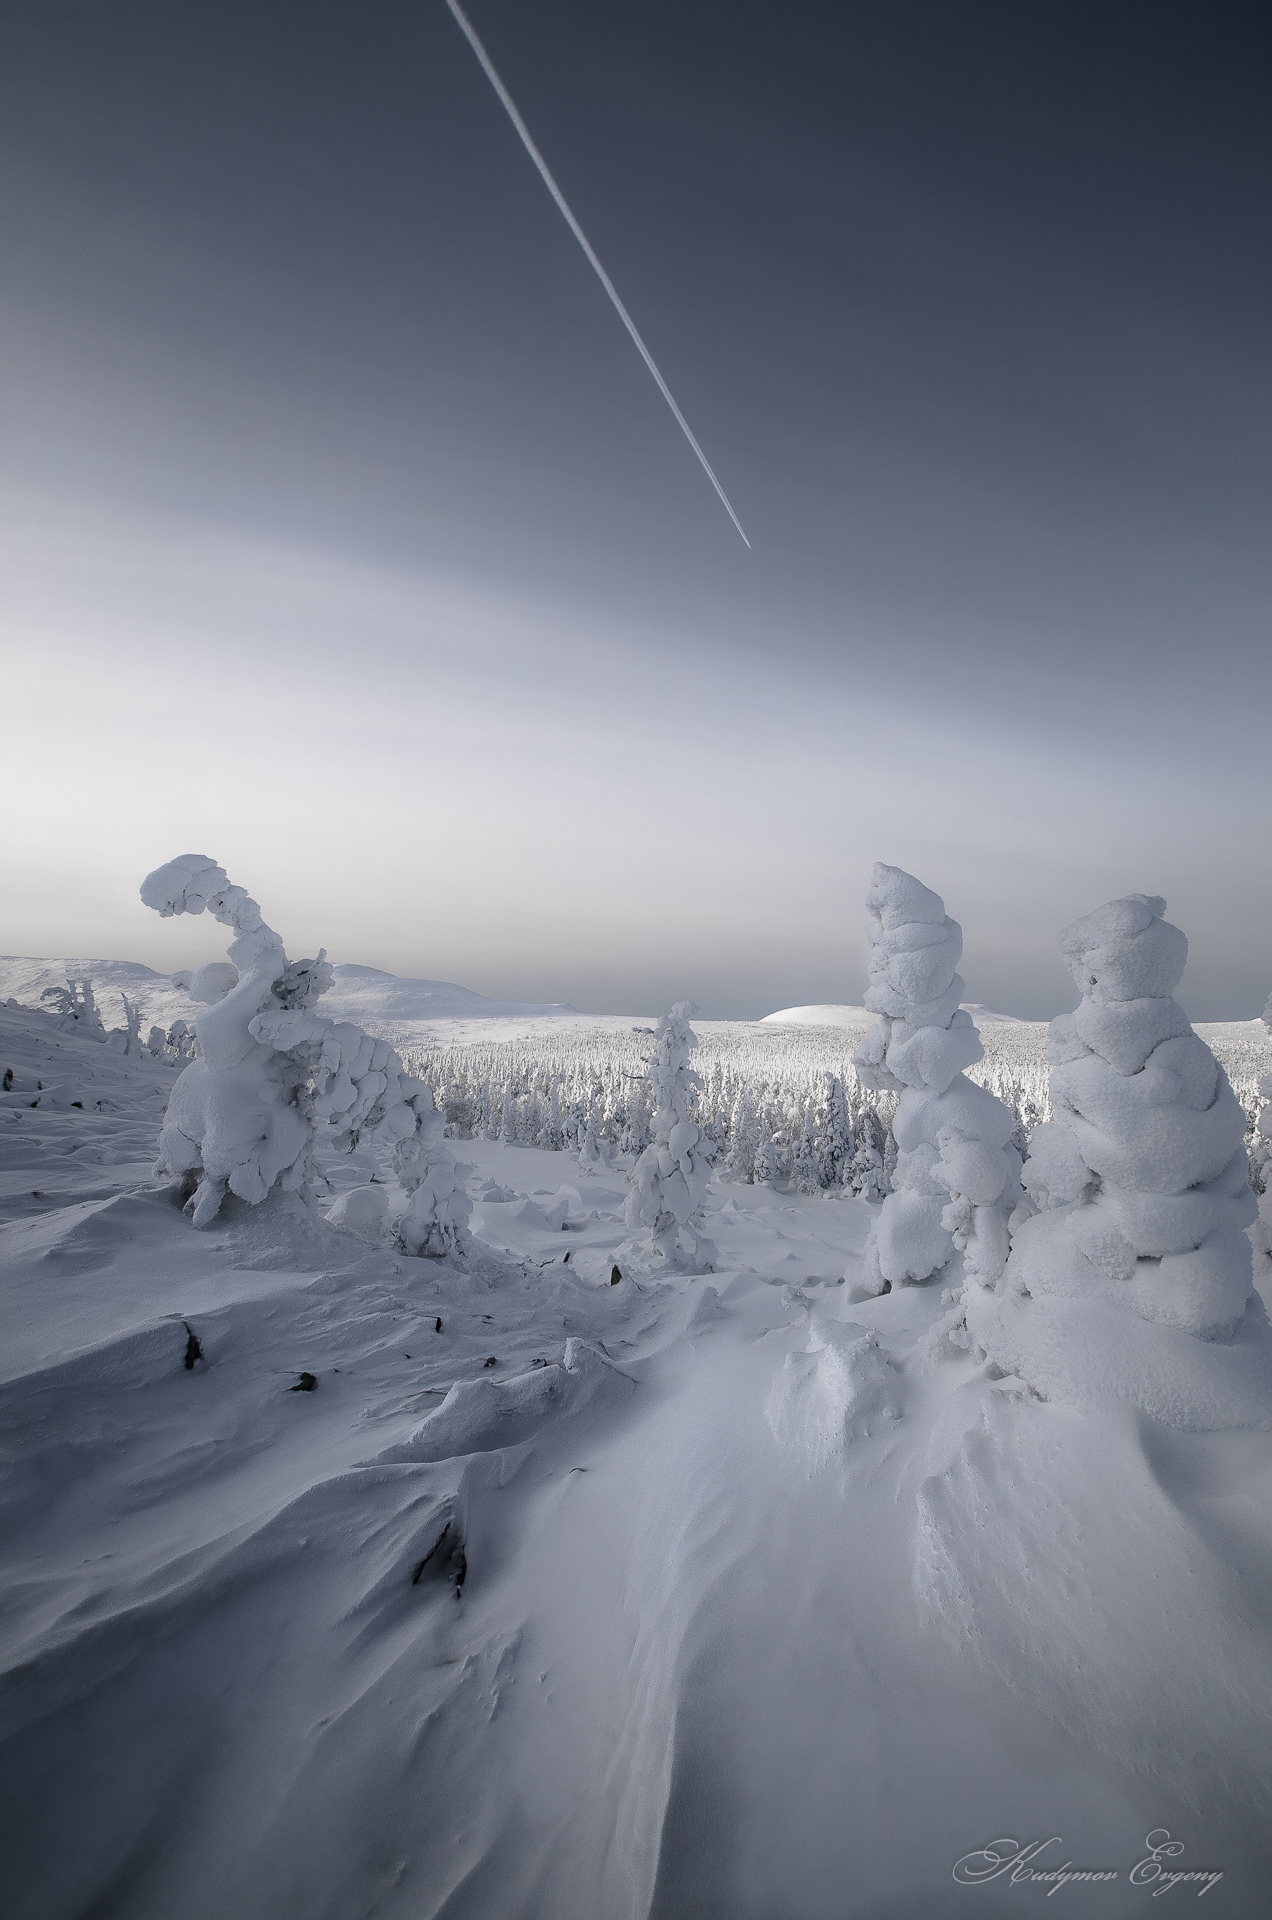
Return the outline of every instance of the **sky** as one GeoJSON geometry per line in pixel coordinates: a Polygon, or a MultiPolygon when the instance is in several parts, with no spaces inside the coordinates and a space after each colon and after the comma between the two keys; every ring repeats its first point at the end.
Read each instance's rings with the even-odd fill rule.
{"type": "Polygon", "coordinates": [[[0,615],[5,713],[0,771],[0,947],[142,960],[167,971],[222,951],[209,921],[160,922],[138,903],[140,877],[180,851],[209,853],[254,894],[289,944],[511,998],[646,1012],[687,996],[718,1018],[862,997],[865,889],[875,859],[916,871],[965,928],[968,998],[1033,1018],[1073,1004],[1055,933],[1114,894],[1163,893],[1192,947],[1181,997],[1194,1019],[1250,1018],[1272,989],[1272,538],[1271,18],[1260,6],[805,4],[471,0],[469,15],[748,530],[744,548],[442,1],[9,2],[0,13],[0,615]]]}

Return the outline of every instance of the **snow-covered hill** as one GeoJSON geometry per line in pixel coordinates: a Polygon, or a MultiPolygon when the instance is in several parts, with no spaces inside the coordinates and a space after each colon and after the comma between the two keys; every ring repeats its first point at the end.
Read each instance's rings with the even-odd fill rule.
{"type": "Polygon", "coordinates": [[[759,1024],[776,1026],[785,1025],[823,1026],[865,1031],[874,1018],[864,1007],[853,1005],[829,1004],[811,1004],[781,1009],[763,1017],[759,1024]]]}
{"type": "MultiPolygon", "coordinates": [[[[335,983],[322,1002],[326,1017],[349,1020],[397,1044],[430,1044],[443,1022],[448,1039],[470,1023],[505,1022],[504,1037],[515,1037],[532,1022],[577,1016],[572,1006],[493,1001],[460,985],[442,981],[404,978],[363,964],[335,964],[335,983]]],[[[191,1022],[198,1009],[186,990],[189,974],[163,975],[139,963],[87,958],[45,958],[0,956],[0,1001],[13,997],[22,1006],[38,1007],[43,989],[63,985],[69,977],[91,977],[97,1001],[107,1025],[123,1023],[122,996],[140,1008],[143,1033],[152,1023],[168,1028],[176,1018],[191,1022]]]]}

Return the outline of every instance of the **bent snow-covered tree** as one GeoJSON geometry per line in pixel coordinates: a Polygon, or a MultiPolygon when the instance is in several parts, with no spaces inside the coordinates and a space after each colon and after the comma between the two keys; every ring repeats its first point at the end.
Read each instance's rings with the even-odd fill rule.
{"type": "Polygon", "coordinates": [[[190,992],[205,1005],[196,1020],[198,1053],[175,1082],[160,1136],[159,1171],[196,1181],[190,1205],[196,1226],[214,1219],[227,1192],[256,1205],[274,1188],[309,1194],[317,1179],[313,1151],[320,1140],[346,1150],[369,1134],[393,1143],[394,1164],[404,1196],[394,1219],[383,1187],[343,1196],[332,1217],[373,1236],[391,1231],[409,1252],[442,1253],[455,1246],[470,1212],[426,1084],[407,1074],[393,1049],[351,1023],[329,1021],[313,1009],[333,978],[325,958],[289,962],[280,937],[264,923],[258,904],[207,856],[185,854],[150,874],[141,886],[142,901],[165,917],[207,911],[235,932],[227,962],[213,962],[191,975],[190,992]]]}
{"type": "Polygon", "coordinates": [[[1076,1011],[1052,1021],[1049,1037],[1051,1120],[1034,1133],[1023,1176],[1032,1215],[1015,1223],[1010,1261],[996,1290],[967,1290],[967,1329],[989,1357],[1048,1397],[1077,1403],[1120,1398],[1185,1429],[1272,1424],[1272,1341],[1265,1312],[1253,1289],[1249,1227],[1256,1212],[1244,1142],[1244,1115],[1222,1069],[1172,996],[1188,957],[1184,933],[1164,920],[1165,902],[1135,894],[1112,902],[1066,928],[1059,943],[1083,996],[1076,1011]]]}
{"type": "Polygon", "coordinates": [[[1007,1217],[1020,1197],[1020,1157],[1011,1143],[1013,1120],[1003,1101],[967,1079],[962,1070],[983,1057],[979,1036],[968,1014],[959,1007],[965,985],[956,970],[962,949],[961,928],[946,915],[942,899],[899,868],[876,864],[868,896],[869,980],[865,1007],[880,1016],[856,1055],[854,1065],[865,1085],[900,1092],[892,1129],[898,1152],[892,1186],[868,1239],[865,1254],[868,1283],[876,1288],[923,1280],[944,1268],[956,1248],[962,1253],[965,1272],[990,1282],[1001,1273],[1008,1253],[1007,1217]]]}
{"type": "Polygon", "coordinates": [[[65,986],[51,986],[42,991],[40,998],[51,1003],[50,1010],[58,1016],[60,1031],[74,1032],[81,1037],[102,1042],[106,1041],[106,1031],[96,1004],[91,977],[68,978],[65,986]]]}
{"type": "Polygon", "coordinates": [[[701,1220],[702,1201],[710,1173],[712,1146],[697,1124],[696,1109],[701,1079],[688,1063],[697,1041],[689,1023],[692,1007],[683,1001],[657,1022],[653,1049],[645,1065],[652,1100],[651,1141],[635,1162],[625,1214],[630,1228],[649,1227],[652,1250],[671,1266],[683,1258],[697,1271],[710,1271],[717,1251],[704,1233],[701,1220]]]}

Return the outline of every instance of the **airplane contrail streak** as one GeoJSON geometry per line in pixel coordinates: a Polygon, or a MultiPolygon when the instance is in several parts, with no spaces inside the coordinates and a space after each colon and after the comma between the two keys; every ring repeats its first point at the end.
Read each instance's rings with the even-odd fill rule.
{"type": "Polygon", "coordinates": [[[673,414],[748,549],[752,546],[732,505],[610,279],[571,210],[477,34],[457,0],[446,0],[450,12],[463,32],[555,202],[600,281],[673,414]]]}

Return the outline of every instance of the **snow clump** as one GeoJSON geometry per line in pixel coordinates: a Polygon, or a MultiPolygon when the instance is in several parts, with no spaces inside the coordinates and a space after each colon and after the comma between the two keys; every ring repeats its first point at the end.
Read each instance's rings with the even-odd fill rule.
{"type": "Polygon", "coordinates": [[[963,1070],[983,1057],[979,1035],[969,1015],[959,1007],[965,985],[956,968],[962,952],[962,929],[946,915],[942,899],[899,868],[877,863],[867,897],[870,958],[865,1008],[880,1016],[853,1060],[865,1085],[900,1092],[893,1128],[898,1156],[891,1186],[865,1248],[867,1283],[876,1293],[896,1284],[919,1282],[944,1268],[957,1248],[967,1274],[990,1284],[1002,1273],[1009,1249],[1007,1218],[1019,1199],[1020,1156],[1012,1145],[1013,1118],[1001,1100],[966,1078],[963,1070]]]}
{"type": "Polygon", "coordinates": [[[395,1214],[385,1188],[359,1189],[338,1201],[332,1217],[373,1239],[391,1232],[408,1252],[438,1254],[453,1249],[463,1234],[470,1208],[452,1159],[442,1142],[443,1123],[425,1083],[406,1073],[392,1048],[351,1023],[326,1020],[312,1006],[333,981],[326,957],[290,962],[279,936],[264,923],[258,904],[207,856],[185,854],[150,874],[141,887],[141,900],[164,916],[207,911],[235,932],[227,962],[213,962],[192,974],[188,987],[205,1009],[196,1018],[198,1053],[176,1081],[164,1116],[157,1171],[197,1182],[189,1206],[197,1227],[214,1220],[227,1191],[255,1206],[275,1187],[311,1197],[319,1181],[313,1154],[320,1140],[347,1151],[368,1135],[393,1142],[393,1164],[402,1190],[395,1214]]]}
{"type": "Polygon", "coordinates": [[[695,1271],[710,1271],[717,1251],[703,1230],[701,1216],[703,1198],[710,1175],[712,1144],[699,1127],[696,1114],[700,1077],[688,1064],[697,1041],[690,1025],[691,1003],[679,1002],[657,1022],[653,1049],[646,1061],[646,1076],[652,1096],[651,1142],[635,1161],[625,1215],[629,1228],[649,1227],[651,1248],[659,1259],[673,1266],[683,1256],[695,1271]]]}
{"type": "Polygon", "coordinates": [[[1186,937],[1165,919],[1162,898],[1135,894],[1112,902],[1067,927],[1059,942],[1083,997],[1076,1010],[1051,1022],[1049,1035],[1051,1122],[1036,1130],[1022,1178],[1029,1197],[1016,1216],[1010,1260],[998,1289],[967,1291],[967,1329],[991,1359],[1048,1397],[1079,1402],[1117,1397],[1185,1429],[1272,1424],[1272,1344],[1265,1314],[1252,1289],[1251,1247],[1246,1231],[1257,1211],[1244,1144],[1245,1117],[1225,1074],[1172,995],[1188,958],[1186,937]]]}

